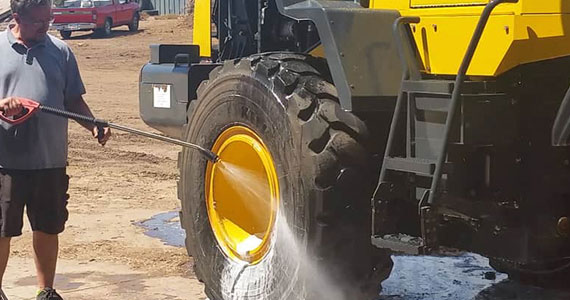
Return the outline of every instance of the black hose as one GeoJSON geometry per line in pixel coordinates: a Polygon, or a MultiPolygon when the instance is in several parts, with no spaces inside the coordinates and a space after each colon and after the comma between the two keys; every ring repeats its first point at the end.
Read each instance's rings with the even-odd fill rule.
{"type": "Polygon", "coordinates": [[[72,119],[76,121],[81,121],[93,124],[99,127],[109,127],[109,122],[107,121],[71,112],[47,106],[41,105],[38,108],[42,111],[59,116],[66,118],[72,119]]]}

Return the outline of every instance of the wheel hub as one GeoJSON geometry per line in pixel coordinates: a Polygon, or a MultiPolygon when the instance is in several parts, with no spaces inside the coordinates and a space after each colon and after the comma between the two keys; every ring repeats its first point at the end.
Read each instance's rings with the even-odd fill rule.
{"type": "Polygon", "coordinates": [[[270,250],[273,230],[279,204],[279,189],[277,176],[272,157],[268,149],[259,136],[249,128],[242,126],[232,126],[224,131],[217,139],[211,150],[220,157],[220,162],[215,164],[209,163],[206,172],[206,193],[207,209],[211,227],[218,243],[225,254],[231,258],[254,264],[260,261],[270,250]]]}

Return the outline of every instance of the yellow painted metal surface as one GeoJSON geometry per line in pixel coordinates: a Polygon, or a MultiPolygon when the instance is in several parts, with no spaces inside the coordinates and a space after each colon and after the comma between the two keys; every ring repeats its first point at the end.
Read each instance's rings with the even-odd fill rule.
{"type": "MultiPolygon", "coordinates": [[[[521,0],[517,3],[505,3],[497,7],[489,20],[468,72],[471,76],[497,76],[521,64],[535,62],[570,55],[570,1],[562,0],[544,0],[540,1],[521,0]]],[[[378,9],[395,9],[405,16],[419,16],[421,20],[419,24],[412,25],[412,31],[426,72],[433,74],[456,74],[483,8],[483,3],[477,5],[477,1],[451,0],[371,0],[371,7],[378,9]],[[474,4],[467,6],[461,4],[474,4]]]]}
{"type": "Polygon", "coordinates": [[[211,57],[211,4],[210,0],[195,0],[193,24],[193,45],[200,45],[200,56],[205,57],[211,57]]]}
{"type": "Polygon", "coordinates": [[[410,3],[411,7],[437,7],[448,6],[469,5],[485,5],[487,2],[483,0],[476,1],[470,0],[410,0],[410,3]]]}
{"type": "Polygon", "coordinates": [[[309,52],[309,53],[311,56],[324,58],[326,57],[324,47],[321,43],[320,45],[319,45],[309,52]]]}
{"type": "Polygon", "coordinates": [[[268,252],[271,246],[271,239],[279,205],[279,187],[277,173],[270,152],[259,136],[250,129],[242,126],[234,126],[225,130],[217,139],[211,150],[220,157],[220,162],[215,164],[209,163],[206,172],[206,182],[205,189],[207,197],[207,209],[211,227],[219,245],[226,255],[232,259],[254,264],[260,261],[268,252]]]}

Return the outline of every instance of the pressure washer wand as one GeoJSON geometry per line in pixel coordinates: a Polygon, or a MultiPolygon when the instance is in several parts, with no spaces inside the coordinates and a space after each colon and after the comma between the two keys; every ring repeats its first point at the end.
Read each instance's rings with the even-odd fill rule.
{"type": "Polygon", "coordinates": [[[95,125],[99,128],[99,132],[102,132],[102,127],[107,127],[154,139],[198,150],[202,154],[209,160],[214,163],[218,161],[219,157],[214,153],[198,145],[190,143],[180,140],[132,128],[112,123],[105,120],[98,119],[50,107],[44,106],[40,104],[39,108],[41,111],[78,121],[84,121],[95,125]]]}
{"type": "Polygon", "coordinates": [[[214,163],[219,162],[219,157],[214,153],[198,145],[152,133],[124,126],[112,123],[105,120],[95,118],[43,105],[32,100],[19,98],[19,100],[27,110],[25,115],[15,120],[8,119],[0,113],[0,119],[1,119],[12,124],[18,124],[23,122],[31,116],[36,110],[40,110],[44,112],[66,118],[84,122],[96,125],[101,136],[103,132],[102,127],[107,127],[158,140],[198,150],[203,155],[210,161],[214,163]]]}
{"type": "Polygon", "coordinates": [[[174,144],[189,148],[192,148],[197,150],[201,153],[209,160],[214,163],[219,161],[219,157],[214,153],[198,145],[190,143],[177,139],[171,138],[156,134],[120,125],[107,122],[108,127],[127,132],[146,137],[155,139],[174,144]]]}

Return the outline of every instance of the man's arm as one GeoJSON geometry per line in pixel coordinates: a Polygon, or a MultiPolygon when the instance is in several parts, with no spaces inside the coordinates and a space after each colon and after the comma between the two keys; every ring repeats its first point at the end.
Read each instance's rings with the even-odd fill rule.
{"type": "MultiPolygon", "coordinates": [[[[75,99],[68,99],[70,100],[65,102],[69,104],[66,105],[66,110],[75,113],[83,115],[89,117],[94,118],[94,116],[86,102],[84,100],[82,96],[79,96],[75,99]]],[[[98,135],[98,128],[94,124],[82,121],[78,121],[78,123],[91,132],[96,139],[98,135]]],[[[104,146],[106,142],[107,142],[111,135],[111,131],[109,127],[104,127],[104,133],[103,138],[99,139],[99,143],[104,146]]]]}

